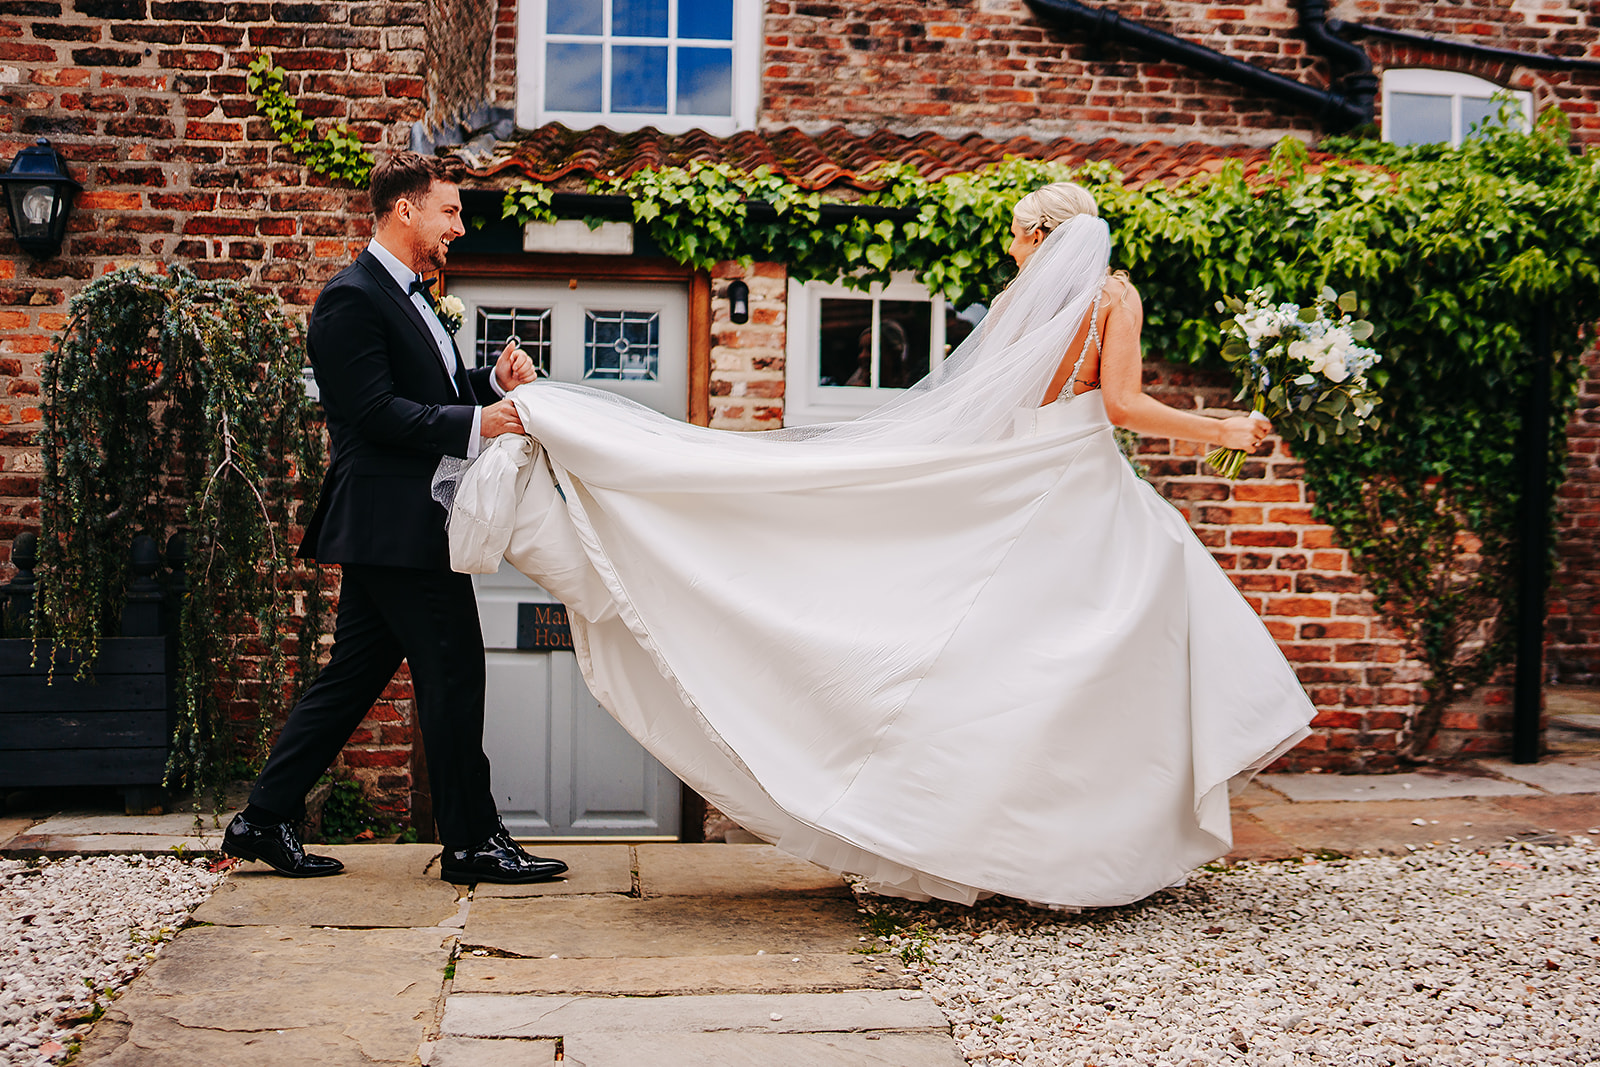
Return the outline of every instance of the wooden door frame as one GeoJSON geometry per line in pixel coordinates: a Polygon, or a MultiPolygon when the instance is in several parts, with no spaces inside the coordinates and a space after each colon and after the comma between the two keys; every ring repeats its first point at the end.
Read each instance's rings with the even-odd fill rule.
{"type": "Polygon", "coordinates": [[[585,254],[509,254],[463,253],[450,256],[442,275],[446,292],[451,277],[479,277],[600,282],[675,282],[688,284],[688,324],[686,421],[697,426],[710,424],[711,282],[708,272],[689,268],[662,257],[631,257],[585,254]]]}

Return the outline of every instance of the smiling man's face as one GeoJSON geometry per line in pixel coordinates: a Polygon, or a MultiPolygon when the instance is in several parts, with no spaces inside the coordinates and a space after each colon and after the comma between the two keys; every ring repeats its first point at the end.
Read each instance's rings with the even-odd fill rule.
{"type": "Polygon", "coordinates": [[[396,202],[396,212],[407,228],[410,238],[411,266],[421,274],[444,268],[450,242],[464,233],[461,217],[461,204],[458,187],[453,183],[435,180],[420,201],[415,203],[402,199],[396,202]]]}

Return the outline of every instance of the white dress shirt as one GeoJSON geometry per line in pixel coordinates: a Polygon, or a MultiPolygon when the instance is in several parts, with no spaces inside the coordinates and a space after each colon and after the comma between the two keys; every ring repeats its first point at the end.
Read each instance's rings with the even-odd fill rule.
{"type": "MultiPolygon", "coordinates": [[[[422,277],[382,245],[376,237],[369,242],[368,250],[382,264],[402,290],[409,293],[409,300],[420,312],[434,339],[452,388],[456,390],[455,375],[458,358],[452,340],[433,308],[420,292],[411,291],[411,282],[422,277]]],[[[475,459],[483,443],[480,432],[482,408],[473,402],[473,417],[466,458],[475,459]]],[[[505,392],[491,373],[490,383],[495,392],[503,397],[505,392]]]]}

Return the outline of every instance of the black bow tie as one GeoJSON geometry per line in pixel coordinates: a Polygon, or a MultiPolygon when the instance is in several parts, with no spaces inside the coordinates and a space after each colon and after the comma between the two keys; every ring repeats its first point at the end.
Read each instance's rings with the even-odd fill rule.
{"type": "Polygon", "coordinates": [[[408,291],[408,295],[413,295],[419,292],[423,293],[425,299],[431,299],[431,289],[434,284],[434,279],[430,278],[424,278],[420,276],[411,281],[408,291]]]}

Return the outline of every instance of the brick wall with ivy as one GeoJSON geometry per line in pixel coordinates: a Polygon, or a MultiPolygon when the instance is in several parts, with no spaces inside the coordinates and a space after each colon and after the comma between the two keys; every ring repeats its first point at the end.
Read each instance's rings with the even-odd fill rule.
{"type": "MultiPolygon", "coordinates": [[[[1314,135],[1322,130],[1307,112],[1116,43],[1041,21],[1022,0],[933,0],[927,3],[774,0],[766,4],[762,123],[818,129],[840,123],[855,129],[973,131],[1004,138],[1024,127],[1033,137],[1066,135],[1089,141],[1100,139],[1271,143],[1287,133],[1314,135]]],[[[1331,17],[1497,48],[1575,58],[1600,58],[1594,6],[1562,0],[1453,0],[1445,4],[1410,0],[1337,0],[1329,5],[1331,17]]],[[[1236,3],[1106,0],[1092,5],[1312,86],[1328,84],[1329,63],[1306,49],[1294,0],[1242,0],[1236,3]]],[[[1463,71],[1533,93],[1536,108],[1558,105],[1568,112],[1580,143],[1600,144],[1600,72],[1551,71],[1471,57],[1459,51],[1394,44],[1375,37],[1363,41],[1379,73],[1387,66],[1463,71]]]]}

